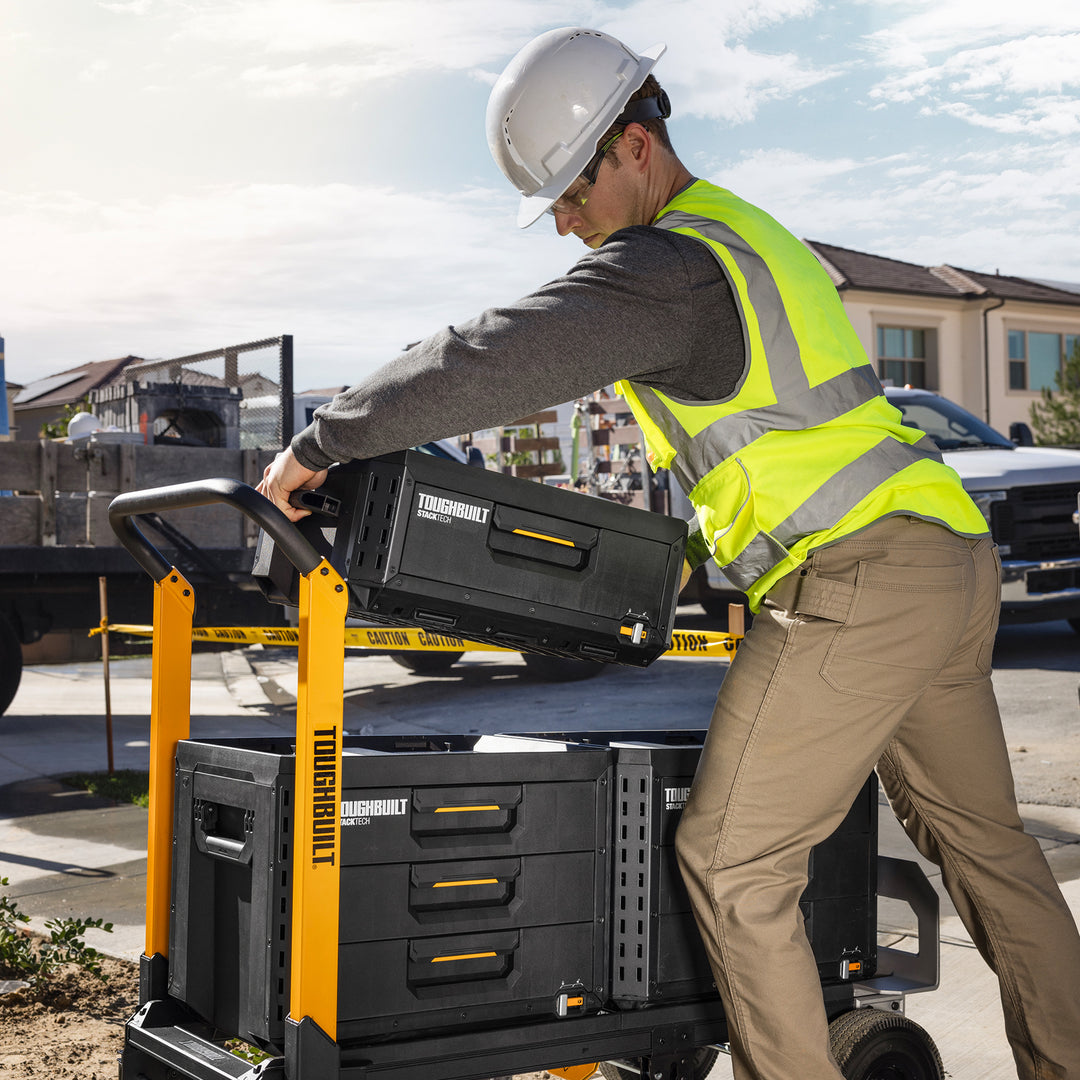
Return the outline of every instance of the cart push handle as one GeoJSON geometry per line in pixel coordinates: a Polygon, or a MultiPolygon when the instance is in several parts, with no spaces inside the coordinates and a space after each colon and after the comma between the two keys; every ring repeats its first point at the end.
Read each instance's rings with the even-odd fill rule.
{"type": "Polygon", "coordinates": [[[222,502],[237,509],[254,521],[273,539],[277,547],[303,575],[310,574],[322,561],[320,555],[280,510],[248,484],[229,478],[211,478],[201,480],[125,493],[112,500],[109,507],[110,524],[122,544],[156,583],[162,581],[172,570],[171,565],[139,529],[133,519],[138,514],[189,508],[222,502]]]}
{"type": "Polygon", "coordinates": [[[325,802],[335,803],[341,791],[344,630],[348,603],[345,582],[279,509],[250,485],[228,478],[213,478],[121,494],[109,504],[110,525],[123,545],[155,582],[146,929],[146,949],[140,964],[140,1002],[167,996],[175,756],[177,741],[189,738],[191,654],[194,590],[139,529],[134,520],[139,514],[226,503],[257,522],[300,573],[298,685],[296,723],[296,791],[292,885],[292,958],[287,1043],[336,1046],[338,941],[340,877],[340,817],[325,817],[325,802]]]}

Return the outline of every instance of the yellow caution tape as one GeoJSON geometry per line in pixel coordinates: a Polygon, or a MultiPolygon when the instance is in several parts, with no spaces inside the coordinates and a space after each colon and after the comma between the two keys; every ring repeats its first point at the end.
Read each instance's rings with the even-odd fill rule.
{"type": "MultiPolygon", "coordinates": [[[[344,643],[347,648],[387,651],[425,651],[448,652],[471,651],[518,652],[522,650],[479,642],[416,628],[345,628],[344,643]]],[[[221,643],[298,646],[300,638],[299,629],[290,627],[194,627],[191,640],[221,643]]],[[[672,646],[663,656],[715,656],[730,658],[735,652],[741,636],[715,631],[695,631],[674,630],[672,636],[672,646]]],[[[109,632],[148,637],[154,635],[151,625],[110,623],[105,627],[92,628],[89,633],[92,637],[107,628],[109,632]]]]}

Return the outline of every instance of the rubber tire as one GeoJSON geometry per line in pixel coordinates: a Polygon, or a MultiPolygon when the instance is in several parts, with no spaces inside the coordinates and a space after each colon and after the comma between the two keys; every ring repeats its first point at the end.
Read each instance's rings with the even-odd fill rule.
{"type": "Polygon", "coordinates": [[[530,674],[539,679],[551,682],[566,682],[579,681],[596,677],[604,671],[607,665],[600,662],[580,660],[537,653],[522,652],[521,656],[530,674]]]}
{"type": "Polygon", "coordinates": [[[418,652],[391,653],[390,657],[396,664],[418,675],[442,675],[447,674],[452,666],[463,657],[464,652],[418,652]]]}
{"type": "Polygon", "coordinates": [[[22,666],[22,651],[19,639],[10,623],[5,616],[0,615],[0,716],[4,713],[14,698],[21,680],[22,666]]]}
{"type": "MultiPolygon", "coordinates": [[[[719,1056],[719,1051],[710,1045],[695,1048],[692,1069],[693,1080],[704,1080],[712,1070],[719,1056]]],[[[622,1068],[623,1063],[616,1061],[600,1062],[600,1071],[605,1080],[641,1080],[642,1074],[635,1068],[622,1068]]]]}
{"type": "Polygon", "coordinates": [[[944,1072],[939,1052],[931,1037],[925,1030],[902,1014],[871,1008],[863,1008],[842,1014],[834,1019],[829,1026],[830,1045],[834,1056],[846,1080],[944,1080],[944,1072]]]}

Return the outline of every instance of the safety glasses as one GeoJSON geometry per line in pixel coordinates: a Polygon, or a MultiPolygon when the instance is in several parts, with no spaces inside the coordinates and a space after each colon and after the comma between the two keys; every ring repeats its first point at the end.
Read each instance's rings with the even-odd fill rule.
{"type": "Polygon", "coordinates": [[[624,132],[620,130],[602,145],[582,172],[560,197],[552,205],[546,212],[552,215],[559,213],[573,213],[584,207],[587,201],[589,189],[595,184],[600,167],[607,152],[624,132]]]}

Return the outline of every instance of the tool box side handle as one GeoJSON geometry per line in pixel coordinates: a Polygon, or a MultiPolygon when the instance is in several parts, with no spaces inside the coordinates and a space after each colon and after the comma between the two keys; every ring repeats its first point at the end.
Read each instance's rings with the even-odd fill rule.
{"type": "Polygon", "coordinates": [[[140,530],[133,519],[140,514],[224,503],[239,510],[258,524],[274,541],[276,545],[303,576],[312,572],[323,559],[314,548],[279,509],[251,486],[230,478],[210,478],[202,480],[124,493],[112,500],[109,507],[109,520],[114,532],[136,561],[156,582],[164,579],[173,567],[140,530]]]}

